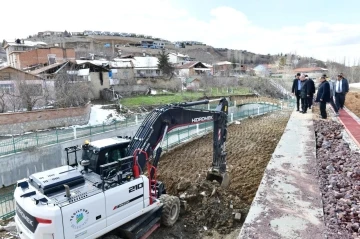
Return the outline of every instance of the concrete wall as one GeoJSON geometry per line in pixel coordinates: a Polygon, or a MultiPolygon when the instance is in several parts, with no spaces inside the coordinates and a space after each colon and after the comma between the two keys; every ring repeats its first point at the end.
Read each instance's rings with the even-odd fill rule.
{"type": "MultiPolygon", "coordinates": [[[[1,157],[0,158],[0,186],[8,186],[17,182],[16,181],[29,176],[34,173],[57,167],[66,164],[66,153],[63,149],[66,147],[83,144],[85,139],[90,139],[90,141],[111,137],[115,137],[119,135],[126,136],[133,136],[136,132],[139,126],[138,124],[137,126],[133,126],[88,137],[69,141],[44,147],[37,148],[32,151],[25,151],[18,153],[1,157]]],[[[78,157],[81,157],[81,152],[78,152],[78,157]]]]}
{"type": "Polygon", "coordinates": [[[147,85],[115,85],[114,87],[115,91],[117,91],[119,92],[121,96],[130,96],[130,95],[139,93],[143,94],[148,91],[149,86],[147,85]]]}
{"type": "Polygon", "coordinates": [[[63,108],[59,109],[54,109],[34,111],[25,112],[5,113],[0,114],[0,134],[20,134],[28,131],[51,128],[54,127],[63,127],[71,125],[82,124],[86,124],[89,120],[91,109],[91,105],[89,104],[84,107],[63,108]]]}
{"type": "Polygon", "coordinates": [[[89,77],[91,84],[91,90],[93,94],[93,99],[99,99],[100,97],[100,91],[106,88],[110,88],[110,81],[108,72],[90,72],[89,77]],[[102,74],[103,77],[101,82],[100,78],[100,74],[102,74]]]}

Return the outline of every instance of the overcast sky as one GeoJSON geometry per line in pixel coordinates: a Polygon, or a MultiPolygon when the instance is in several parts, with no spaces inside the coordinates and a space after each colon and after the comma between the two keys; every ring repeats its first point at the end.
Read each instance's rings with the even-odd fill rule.
{"type": "Polygon", "coordinates": [[[50,30],[59,31],[77,31],[92,30],[126,32],[140,34],[144,34],[167,39],[171,41],[182,40],[190,40],[201,41],[211,46],[245,50],[263,54],[293,53],[325,60],[345,61],[353,65],[354,60],[358,61],[360,50],[360,0],[327,1],[323,0],[303,0],[299,1],[287,0],[195,0],[158,0],[146,1],[138,0],[134,1],[112,0],[103,1],[67,0],[56,1],[42,0],[18,0],[16,1],[2,1],[0,6],[0,39],[13,39],[34,34],[40,31],[50,30]]]}

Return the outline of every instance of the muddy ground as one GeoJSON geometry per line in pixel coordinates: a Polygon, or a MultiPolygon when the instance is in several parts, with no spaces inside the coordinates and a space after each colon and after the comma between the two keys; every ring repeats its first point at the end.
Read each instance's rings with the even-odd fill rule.
{"type": "Polygon", "coordinates": [[[152,235],[150,239],[219,238],[236,238],[243,223],[269,160],[281,137],[288,121],[290,112],[277,112],[272,114],[252,119],[245,120],[240,123],[229,126],[228,131],[228,138],[226,147],[228,164],[230,165],[232,178],[229,188],[225,190],[220,188],[218,183],[206,181],[205,176],[212,160],[212,133],[199,139],[182,146],[162,156],[159,166],[159,172],[158,179],[165,183],[168,193],[179,196],[187,201],[188,208],[184,214],[180,216],[179,222],[173,228],[160,228],[152,235]]]}
{"type": "Polygon", "coordinates": [[[345,106],[355,114],[359,117],[360,117],[360,92],[349,92],[346,96],[345,106]]]}

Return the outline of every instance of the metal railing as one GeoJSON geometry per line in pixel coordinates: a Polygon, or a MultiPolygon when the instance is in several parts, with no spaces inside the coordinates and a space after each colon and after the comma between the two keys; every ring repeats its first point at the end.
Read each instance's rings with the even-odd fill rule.
{"type": "MultiPolygon", "coordinates": [[[[110,123],[105,123],[97,125],[83,127],[83,126],[59,129],[56,129],[48,131],[36,132],[22,135],[14,136],[10,136],[7,138],[0,140],[0,156],[11,154],[26,150],[58,143],[60,143],[80,138],[86,137],[120,129],[126,127],[138,125],[142,122],[146,115],[136,115],[127,117],[122,121],[114,121],[110,123]]],[[[200,109],[215,109],[217,105],[209,105],[203,106],[199,106],[193,107],[200,109]]],[[[232,103],[230,106],[234,105],[232,103]]]]}
{"type": "MultiPolygon", "coordinates": [[[[163,149],[168,150],[189,140],[196,137],[209,133],[213,128],[213,122],[203,123],[179,128],[168,133],[164,142],[163,149]]],[[[250,116],[260,115],[275,111],[284,110],[290,109],[294,107],[294,102],[292,102],[285,108],[280,107],[279,105],[273,104],[268,104],[256,102],[260,105],[259,107],[246,110],[239,112],[230,113],[228,116],[228,120],[229,124],[233,123],[235,120],[239,120],[247,118],[250,116]]],[[[7,193],[0,196],[0,219],[5,219],[10,217],[15,214],[15,201],[13,195],[13,191],[7,193]]],[[[97,132],[102,132],[106,130],[110,130],[115,129],[121,125],[119,124],[116,126],[113,125],[108,127],[104,125],[104,128],[99,129],[99,128],[94,129],[94,127],[89,129],[85,129],[81,135],[85,135],[97,132]]],[[[124,125],[130,124],[130,122],[126,122],[121,124],[124,125]]],[[[67,137],[61,137],[61,139],[65,139],[67,137]]],[[[68,139],[72,139],[70,135],[68,139]]],[[[133,124],[136,121],[132,121],[133,124]]]]}

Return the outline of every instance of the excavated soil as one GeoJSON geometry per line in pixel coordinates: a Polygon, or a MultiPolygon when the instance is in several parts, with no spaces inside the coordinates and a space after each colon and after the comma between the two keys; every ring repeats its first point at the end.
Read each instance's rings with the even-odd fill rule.
{"type": "Polygon", "coordinates": [[[266,167],[283,133],[290,115],[290,112],[277,112],[272,114],[242,121],[238,124],[229,125],[227,143],[226,147],[228,164],[230,165],[232,177],[229,188],[221,189],[216,181],[210,182],[205,180],[207,170],[211,164],[212,158],[212,133],[177,148],[163,155],[160,162],[158,179],[165,183],[168,194],[177,195],[188,204],[186,210],[182,212],[178,222],[171,228],[161,227],[149,238],[153,239],[208,238],[236,238],[240,228],[245,219],[266,167]]]}
{"type": "Polygon", "coordinates": [[[346,96],[345,106],[351,111],[359,117],[360,117],[360,92],[349,92],[346,96]]]}

